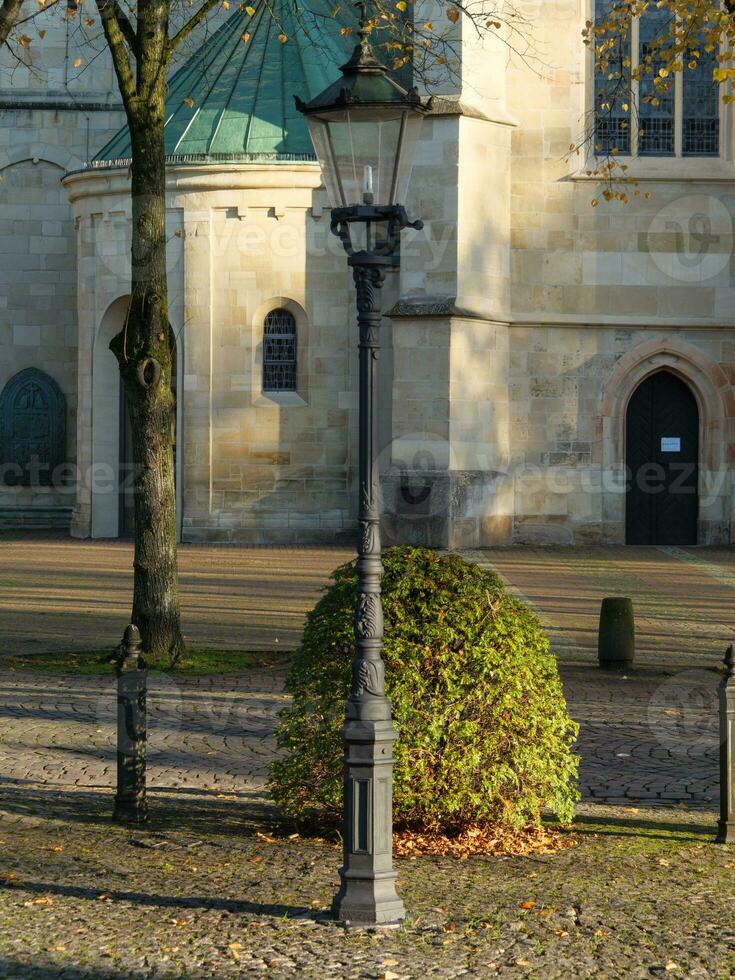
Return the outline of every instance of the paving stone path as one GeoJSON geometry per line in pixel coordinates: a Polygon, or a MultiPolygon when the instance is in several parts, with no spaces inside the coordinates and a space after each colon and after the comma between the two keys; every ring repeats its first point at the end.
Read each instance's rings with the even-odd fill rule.
{"type": "Polygon", "coordinates": [[[225,980],[231,978],[398,980],[506,977],[554,979],[648,980],[656,975],[708,980],[731,977],[735,968],[735,933],[732,922],[732,850],[712,844],[712,816],[696,811],[582,805],[573,831],[578,846],[549,856],[461,860],[429,857],[397,860],[398,886],[410,914],[402,929],[377,935],[342,930],[323,919],[336,888],[340,850],[322,841],[268,835],[267,813],[253,820],[253,806],[187,791],[169,795],[153,792],[151,811],[158,822],[148,830],[120,828],[109,821],[110,793],[75,791],[47,804],[56,817],[0,824],[0,974],[3,980],[173,980],[225,980]]]}
{"type": "MultiPolygon", "coordinates": [[[[571,665],[562,668],[570,711],[582,726],[578,747],[582,759],[581,788],[584,799],[608,802],[635,801],[713,805],[717,802],[717,742],[716,673],[701,670],[652,676],[606,677],[571,665]]],[[[149,679],[148,785],[162,790],[195,789],[213,793],[261,792],[265,784],[268,762],[274,755],[273,733],[279,709],[287,702],[282,690],[283,667],[206,678],[183,678],[154,672],[149,679]]],[[[85,788],[112,787],[115,776],[115,686],[112,678],[0,673],[0,803],[31,785],[85,788]]]]}
{"type": "MultiPolygon", "coordinates": [[[[353,935],[318,922],[334,892],[339,853],[326,843],[263,836],[274,814],[263,795],[277,712],[284,704],[285,658],[273,657],[276,666],[203,679],[152,673],[149,686],[149,782],[153,827],[136,832],[109,824],[115,768],[115,679],[4,671],[0,655],[0,976],[25,980],[127,980],[154,977],[200,979],[267,975],[276,978],[492,977],[496,976],[641,978],[662,974],[706,979],[735,975],[731,850],[711,845],[717,801],[717,662],[731,633],[735,555],[727,550],[582,550],[474,553],[470,557],[492,564],[539,611],[557,652],[570,711],[580,724],[582,802],[574,830],[579,846],[554,856],[465,862],[429,858],[397,861],[400,889],[413,915],[405,928],[389,936],[353,935]],[[639,665],[628,677],[601,674],[594,664],[595,630],[601,596],[633,593],[638,611],[639,665]]],[[[235,552],[191,555],[192,634],[231,649],[293,647],[307,609],[331,570],[347,553],[235,552]]],[[[113,645],[124,617],[124,590],[112,600],[108,592],[123,546],[59,544],[45,589],[42,557],[14,552],[14,577],[0,588],[0,633],[5,625],[4,651],[71,648],[77,623],[86,623],[80,648],[113,645]]]]}
{"type": "Polygon", "coordinates": [[[538,613],[561,661],[591,665],[595,663],[600,603],[605,596],[631,596],[636,612],[636,663],[658,670],[717,666],[728,644],[735,642],[735,548],[599,547],[595,548],[514,548],[464,552],[465,556],[497,571],[538,613]]]}
{"type": "MultiPolygon", "coordinates": [[[[0,662],[3,654],[112,649],[118,642],[129,619],[132,590],[132,544],[124,541],[78,541],[62,537],[17,535],[0,533],[0,662]]],[[[182,545],[179,549],[179,565],[185,634],[192,647],[247,651],[293,649],[298,643],[306,611],[314,605],[331,572],[354,555],[346,548],[246,548],[182,545]]]]}
{"type": "MultiPolygon", "coordinates": [[[[584,799],[609,802],[683,803],[714,806],[717,800],[717,660],[730,635],[735,585],[735,552],[729,549],[612,549],[522,549],[466,553],[468,557],[495,568],[540,614],[558,654],[571,714],[580,722],[581,788],[584,799]],[[627,678],[603,675],[595,667],[594,648],[600,597],[625,593],[635,595],[640,666],[627,678]]],[[[196,679],[153,673],[150,678],[149,780],[151,787],[229,793],[262,791],[274,748],[272,735],[283,698],[284,667],[196,679]]],[[[27,673],[2,673],[0,658],[0,794],[32,785],[102,787],[113,785],[115,761],[114,679],[48,676],[27,673]]],[[[214,619],[221,624],[217,639],[227,646],[274,646],[280,634],[286,647],[296,642],[304,614],[334,566],[347,557],[347,551],[320,549],[189,549],[184,554],[185,573],[201,594],[189,615],[205,640],[214,619]],[[227,602],[204,602],[207,588],[227,602]]],[[[64,587],[85,604],[100,595],[127,545],[78,543],[63,541],[26,543],[23,554],[18,541],[0,543],[13,560],[5,574],[20,577],[13,588],[25,590],[26,601],[10,616],[13,599],[3,588],[0,617],[20,643],[38,622],[27,610],[45,609],[57,632],[45,643],[52,649],[74,618],[51,586],[44,591],[34,585],[44,561],[50,562],[49,582],[67,566],[74,570],[64,587]]],[[[120,624],[112,606],[104,613],[120,624]]]]}

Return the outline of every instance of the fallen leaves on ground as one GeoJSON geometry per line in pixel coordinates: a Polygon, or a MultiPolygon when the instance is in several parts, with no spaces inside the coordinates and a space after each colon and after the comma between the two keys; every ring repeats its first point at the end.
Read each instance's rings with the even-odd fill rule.
{"type": "Polygon", "coordinates": [[[53,904],[53,900],[50,896],[46,895],[42,895],[35,898],[29,901],[23,903],[24,907],[41,906],[45,906],[53,904]]]}
{"type": "Polygon", "coordinates": [[[260,840],[267,843],[272,844],[280,843],[277,839],[270,835],[259,832],[256,832],[255,836],[260,840]]]}
{"type": "Polygon", "coordinates": [[[459,834],[450,836],[437,832],[402,831],[394,833],[393,843],[394,855],[401,857],[411,857],[419,855],[429,855],[462,858],[478,855],[504,856],[511,855],[549,854],[576,846],[578,842],[576,838],[544,827],[530,827],[520,830],[494,826],[471,826],[459,834]]]}

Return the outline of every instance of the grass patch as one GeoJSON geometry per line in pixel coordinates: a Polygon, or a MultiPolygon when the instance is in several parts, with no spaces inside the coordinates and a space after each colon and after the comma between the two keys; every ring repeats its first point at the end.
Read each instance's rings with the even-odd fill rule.
{"type": "MultiPolygon", "coordinates": [[[[185,659],[173,668],[167,669],[163,672],[183,676],[202,676],[218,674],[235,673],[255,668],[273,668],[286,664],[291,656],[287,651],[262,651],[258,652],[202,648],[189,650],[185,659]]],[[[96,676],[112,675],[114,668],[111,662],[113,655],[111,651],[93,650],[89,651],[64,651],[22,655],[0,656],[0,670],[96,676]]]]}

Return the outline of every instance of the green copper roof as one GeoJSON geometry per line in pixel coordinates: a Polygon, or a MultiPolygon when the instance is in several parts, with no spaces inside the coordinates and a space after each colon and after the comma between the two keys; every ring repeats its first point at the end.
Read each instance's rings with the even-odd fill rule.
{"type": "MultiPolygon", "coordinates": [[[[243,8],[234,13],[170,79],[166,103],[165,142],[167,157],[193,162],[210,159],[231,160],[314,160],[315,155],[304,117],[295,108],[293,95],[309,100],[340,76],[339,67],[351,53],[356,40],[353,35],[341,36],[340,27],[356,27],[357,15],[348,2],[333,18],[329,0],[307,0],[302,4],[291,0],[251,0],[257,9],[251,17],[243,8]],[[286,35],[286,43],[279,42],[279,35],[286,35]]],[[[129,159],[132,153],[127,125],[92,159],[94,165],[129,159]]]]}

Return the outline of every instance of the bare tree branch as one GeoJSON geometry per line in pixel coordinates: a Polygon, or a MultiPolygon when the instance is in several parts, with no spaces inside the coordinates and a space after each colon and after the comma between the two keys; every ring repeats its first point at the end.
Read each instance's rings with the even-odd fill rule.
{"type": "Polygon", "coordinates": [[[208,15],[213,9],[221,3],[221,0],[204,0],[201,6],[198,10],[180,29],[168,42],[167,55],[167,60],[173,54],[183,40],[185,40],[191,33],[208,15]]]}
{"type": "Polygon", "coordinates": [[[137,93],[134,77],[130,61],[130,56],[126,41],[130,44],[127,33],[121,24],[126,23],[132,36],[131,50],[135,54],[136,46],[136,38],[129,21],[117,4],[116,0],[96,0],[98,10],[107,42],[109,47],[122,98],[127,109],[135,101],[137,93]]]}

